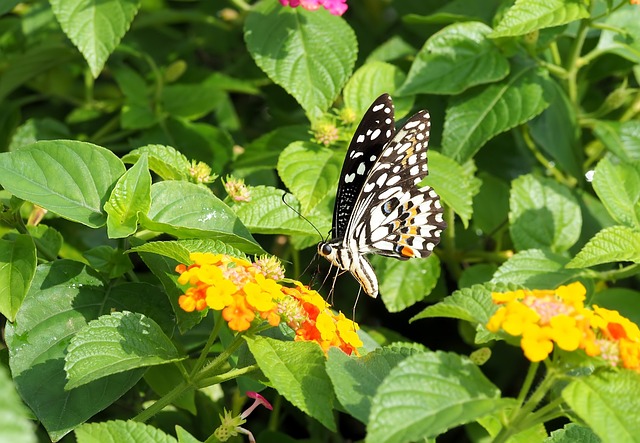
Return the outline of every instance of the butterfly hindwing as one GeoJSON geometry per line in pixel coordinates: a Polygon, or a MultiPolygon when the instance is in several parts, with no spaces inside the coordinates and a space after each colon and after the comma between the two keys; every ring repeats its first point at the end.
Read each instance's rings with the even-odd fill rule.
{"type": "Polygon", "coordinates": [[[394,130],[394,110],[391,98],[388,94],[383,94],[375,100],[363,117],[350,143],[341,172],[334,206],[332,230],[332,238],[339,238],[343,237],[358,196],[369,172],[385,146],[392,137],[394,130]]]}

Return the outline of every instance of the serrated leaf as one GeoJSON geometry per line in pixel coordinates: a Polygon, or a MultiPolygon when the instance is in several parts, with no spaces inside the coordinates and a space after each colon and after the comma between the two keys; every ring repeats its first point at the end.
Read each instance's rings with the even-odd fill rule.
{"type": "Polygon", "coordinates": [[[357,43],[354,32],[342,18],[332,15],[323,8],[316,11],[308,11],[302,8],[283,8],[276,0],[267,0],[258,3],[247,17],[245,24],[245,39],[247,48],[259,67],[277,84],[281,86],[294,97],[304,109],[312,122],[319,119],[330,107],[352,72],[357,53],[357,43]]]}
{"type": "Polygon", "coordinates": [[[596,166],[593,178],[593,188],[600,199],[613,219],[622,224],[635,228],[640,228],[640,206],[638,203],[640,199],[640,162],[613,164],[609,159],[605,157],[596,166]]]}
{"type": "Polygon", "coordinates": [[[473,196],[479,192],[480,182],[470,171],[459,164],[454,160],[443,155],[436,151],[431,151],[428,156],[429,174],[424,180],[424,184],[432,186],[447,206],[449,206],[461,219],[466,229],[473,213],[473,196]]]}
{"type": "Polygon", "coordinates": [[[320,229],[323,221],[311,216],[304,220],[291,208],[287,204],[300,212],[300,204],[293,195],[277,188],[265,186],[250,187],[251,202],[237,202],[232,204],[232,208],[243,223],[254,233],[267,234],[302,235],[313,235],[315,243],[320,240],[319,236],[311,224],[312,223],[320,229]]]}
{"type": "Polygon", "coordinates": [[[625,226],[612,226],[604,229],[595,235],[571,261],[567,264],[567,268],[581,268],[593,266],[604,263],[624,261],[628,261],[636,263],[640,263],[640,232],[625,226]]]}
{"type": "Polygon", "coordinates": [[[353,416],[363,423],[367,424],[371,408],[371,402],[378,387],[389,373],[399,362],[419,351],[415,348],[393,345],[388,347],[377,349],[360,358],[353,358],[336,348],[329,349],[326,365],[327,372],[333,384],[335,393],[342,406],[353,416]]]}
{"type": "Polygon", "coordinates": [[[29,289],[34,276],[37,263],[36,260],[36,248],[33,240],[27,235],[18,235],[11,241],[0,239],[0,313],[6,317],[9,321],[13,322],[18,311],[29,289]]]}
{"type": "Polygon", "coordinates": [[[496,27],[491,37],[495,38],[500,37],[523,35],[540,29],[562,25],[577,20],[589,17],[589,11],[582,0],[516,0],[514,5],[508,9],[496,27]]]}
{"type": "Polygon", "coordinates": [[[401,37],[398,35],[393,35],[385,42],[380,45],[369,54],[365,62],[380,61],[385,62],[394,60],[409,56],[416,52],[415,48],[408,43],[401,37]]]}
{"type": "Polygon", "coordinates": [[[186,180],[188,170],[191,165],[189,161],[183,154],[172,147],[161,145],[148,145],[132,150],[121,158],[124,163],[135,164],[145,153],[148,157],[148,163],[149,169],[165,180],[186,180]]]}
{"type": "Polygon", "coordinates": [[[65,356],[65,370],[68,380],[66,389],[72,389],[107,376],[135,369],[178,361],[182,359],[174,345],[153,320],[141,314],[124,311],[102,316],[90,322],[72,338],[65,356]]]}
{"type": "Polygon", "coordinates": [[[499,267],[490,282],[497,283],[511,283],[524,286],[530,288],[547,289],[551,289],[574,280],[581,274],[581,270],[576,270],[564,269],[569,259],[561,255],[546,251],[536,249],[532,249],[517,253],[499,267]]]}
{"type": "Polygon", "coordinates": [[[455,23],[446,27],[428,39],[417,55],[411,67],[406,81],[397,92],[401,96],[421,93],[428,94],[458,94],[472,86],[497,81],[508,75],[509,71],[509,64],[496,45],[487,37],[492,31],[491,27],[479,22],[455,23]]]}
{"type": "Polygon", "coordinates": [[[611,152],[623,161],[628,162],[640,160],[640,121],[634,120],[623,122],[598,120],[593,129],[595,135],[611,152]]]}
{"type": "Polygon", "coordinates": [[[252,172],[257,170],[272,169],[276,169],[279,155],[287,146],[296,141],[310,139],[309,126],[303,125],[294,125],[292,126],[282,126],[254,140],[246,146],[244,153],[234,162],[234,169],[236,173],[240,170],[252,172]]]}
{"type": "Polygon", "coordinates": [[[383,301],[389,312],[398,312],[426,298],[434,288],[440,275],[440,260],[433,254],[425,259],[420,259],[403,261],[387,257],[375,256],[373,261],[380,286],[380,293],[383,301]]]}
{"type": "Polygon", "coordinates": [[[117,182],[111,193],[109,199],[105,204],[104,209],[107,214],[107,230],[109,238],[121,238],[129,236],[136,232],[140,213],[146,214],[150,207],[151,176],[148,167],[148,157],[144,153],[140,158],[117,182]]]}
{"type": "Polygon", "coordinates": [[[483,284],[457,290],[440,302],[427,307],[421,312],[410,319],[410,322],[426,318],[442,317],[459,319],[473,323],[478,323],[485,324],[493,314],[497,308],[492,301],[491,294],[492,290],[496,288],[494,284],[483,284]]]}
{"type": "Polygon", "coordinates": [[[333,415],[332,408],[335,399],[330,379],[325,370],[325,356],[321,349],[316,343],[308,342],[285,342],[265,337],[258,336],[251,338],[245,335],[249,348],[260,368],[276,390],[295,406],[321,423],[330,430],[336,432],[336,426],[333,415]]]}
{"type": "Polygon", "coordinates": [[[640,442],[640,416],[636,414],[630,414],[629,411],[635,411],[640,409],[640,374],[626,369],[614,372],[603,372],[588,376],[576,378],[562,391],[562,396],[572,410],[605,442],[615,443],[640,442]]]}
{"type": "Polygon", "coordinates": [[[473,226],[486,234],[491,233],[507,221],[509,208],[509,196],[510,190],[509,185],[502,180],[485,172],[480,172],[479,177],[481,181],[481,186],[479,192],[474,196],[473,203],[473,226]]]}
{"type": "Polygon", "coordinates": [[[107,221],[102,209],[115,182],[125,171],[123,163],[109,150],[89,143],[69,140],[40,141],[14,152],[0,154],[0,184],[15,196],[38,205],[67,219],[81,223],[93,228],[101,227],[107,221]]]}
{"type": "Polygon", "coordinates": [[[511,401],[507,399],[499,399],[500,391],[482,373],[479,368],[468,360],[452,353],[434,352],[426,351],[406,358],[395,367],[380,385],[373,400],[366,442],[390,443],[415,441],[434,437],[455,426],[471,422],[506,407],[511,401]]]}
{"type": "Polygon", "coordinates": [[[111,53],[117,46],[127,31],[140,6],[139,0],[51,0],[52,9],[61,27],[67,36],[82,53],[90,68],[94,78],[98,77],[111,53]]]}
{"type": "Polygon", "coordinates": [[[99,423],[91,423],[85,424],[75,430],[75,435],[78,443],[114,442],[123,443],[177,443],[176,439],[170,435],[155,427],[131,420],[126,421],[122,420],[113,420],[99,423]]]}
{"type": "Polygon", "coordinates": [[[35,429],[31,421],[29,412],[24,405],[17,392],[8,371],[4,366],[0,366],[0,438],[3,442],[20,443],[36,443],[37,441],[35,429]]]}
{"type": "Polygon", "coordinates": [[[143,217],[140,224],[149,229],[168,233],[180,238],[202,238],[211,237],[229,244],[247,253],[259,253],[263,252],[262,248],[258,245],[249,232],[229,207],[215,196],[206,188],[191,183],[172,181],[165,181],[151,185],[151,206],[148,213],[148,217],[143,217]]]}
{"type": "MultiPolygon", "coordinates": [[[[344,88],[343,95],[345,106],[353,110],[357,116],[362,116],[367,110],[373,101],[383,93],[387,93],[393,96],[395,91],[404,81],[406,76],[403,71],[396,66],[391,64],[378,61],[368,62],[361,66],[351,77],[344,88]]],[[[397,118],[402,117],[408,113],[413,105],[414,97],[398,97],[394,99],[395,117],[397,118]]]]}
{"type": "Polygon", "coordinates": [[[300,203],[302,215],[307,215],[328,195],[333,193],[339,177],[344,157],[344,153],[306,142],[293,142],[280,155],[277,168],[281,179],[287,187],[300,203]]]}
{"type": "Polygon", "coordinates": [[[193,252],[207,252],[215,254],[223,254],[246,259],[246,255],[241,251],[220,241],[211,239],[186,239],[175,241],[164,241],[150,242],[130,249],[129,252],[146,252],[160,255],[171,258],[183,264],[190,264],[189,254],[193,252]]]}
{"type": "Polygon", "coordinates": [[[619,9],[608,15],[603,24],[607,27],[602,30],[596,49],[602,51],[614,53],[636,64],[640,63],[640,29],[637,25],[640,20],[640,8],[630,2],[625,4],[621,4],[619,9]]]}
{"type": "Polygon", "coordinates": [[[92,268],[104,274],[107,278],[112,279],[120,277],[133,269],[133,265],[130,260],[123,250],[113,248],[107,245],[100,245],[83,252],[83,256],[92,268]]]}
{"type": "Polygon", "coordinates": [[[71,137],[70,131],[66,125],[52,118],[44,117],[46,118],[32,118],[27,121],[16,129],[7,151],[14,151],[23,147],[41,140],[70,139],[71,137]]]}
{"type": "Polygon", "coordinates": [[[555,252],[562,252],[568,250],[579,238],[582,225],[582,218],[580,208],[575,198],[567,188],[553,180],[528,174],[520,177],[513,181],[510,196],[509,228],[514,244],[518,250],[547,248],[555,252]]]}
{"type": "Polygon", "coordinates": [[[477,87],[454,97],[447,108],[442,143],[442,153],[462,163],[471,158],[488,140],[501,133],[528,121],[539,114],[548,107],[552,99],[554,91],[546,70],[532,66],[521,66],[513,69],[510,75],[503,81],[483,87],[477,87]]]}
{"type": "Polygon", "coordinates": [[[6,326],[5,337],[9,353],[9,362],[16,386],[21,396],[47,430],[52,440],[58,440],[68,432],[112,403],[133,386],[142,377],[142,371],[136,370],[108,377],[69,391],[65,391],[64,355],[70,339],[90,321],[116,308],[121,309],[130,307],[141,313],[163,302],[162,297],[154,287],[154,293],[142,292],[140,287],[152,285],[135,284],[136,298],[129,292],[122,293],[117,287],[107,288],[102,280],[92,271],[88,271],[82,263],[66,260],[59,260],[38,267],[30,289],[14,322],[6,326]]]}
{"type": "Polygon", "coordinates": [[[548,438],[544,440],[544,443],[572,443],[576,442],[587,443],[601,443],[602,441],[590,428],[573,423],[567,424],[561,429],[551,432],[548,438]]]}

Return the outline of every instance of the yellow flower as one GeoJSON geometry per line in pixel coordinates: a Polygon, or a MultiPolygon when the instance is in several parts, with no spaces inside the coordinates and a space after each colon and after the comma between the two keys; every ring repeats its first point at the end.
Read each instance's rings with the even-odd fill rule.
{"type": "Polygon", "coordinates": [[[640,368],[640,343],[636,342],[626,339],[621,339],[619,342],[620,357],[622,361],[625,368],[639,370],[640,368]]]}
{"type": "Polygon", "coordinates": [[[523,331],[521,345],[526,357],[533,362],[538,362],[546,359],[553,349],[553,344],[551,340],[550,327],[543,327],[533,324],[528,324],[523,331]]]}
{"type": "Polygon", "coordinates": [[[356,331],[359,329],[358,324],[346,318],[344,314],[340,313],[337,320],[337,328],[340,338],[346,343],[353,347],[358,348],[364,346],[356,331]]]}
{"type": "Polygon", "coordinates": [[[550,335],[554,342],[556,342],[561,349],[568,351],[574,351],[579,347],[582,336],[582,331],[578,328],[576,319],[567,315],[558,315],[550,319],[550,335]]]}
{"type": "Polygon", "coordinates": [[[332,317],[329,313],[325,312],[320,312],[317,317],[315,325],[324,341],[332,341],[336,334],[336,326],[332,317]]]}
{"type": "Polygon", "coordinates": [[[556,295],[567,304],[572,305],[574,308],[579,309],[583,307],[583,303],[585,299],[586,295],[586,288],[579,282],[575,282],[565,286],[561,286],[556,289],[556,295]]]}
{"type": "Polygon", "coordinates": [[[515,302],[507,304],[506,308],[507,312],[505,315],[505,319],[502,325],[502,329],[509,334],[514,336],[518,336],[522,335],[524,329],[527,325],[535,323],[539,320],[540,316],[532,309],[520,303],[515,302]]]}
{"type": "Polygon", "coordinates": [[[208,287],[206,291],[206,302],[209,307],[216,310],[221,310],[233,302],[233,296],[239,289],[230,281],[225,279],[217,282],[208,287]]]}

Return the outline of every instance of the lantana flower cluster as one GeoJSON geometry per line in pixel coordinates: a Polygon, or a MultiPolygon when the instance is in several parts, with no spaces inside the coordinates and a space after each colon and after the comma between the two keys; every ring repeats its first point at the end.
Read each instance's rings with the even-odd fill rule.
{"type": "Polygon", "coordinates": [[[502,330],[513,336],[521,337],[520,343],[525,355],[530,361],[537,362],[547,358],[555,346],[566,351],[582,350],[590,357],[600,356],[612,365],[640,371],[640,330],[637,325],[617,312],[593,305],[591,309],[584,306],[586,290],[580,281],[551,290],[519,290],[502,293],[492,292],[493,302],[501,306],[488,322],[487,327],[493,333],[502,330]]]}
{"type": "Polygon", "coordinates": [[[296,7],[301,6],[305,9],[313,11],[318,9],[321,5],[332,14],[341,16],[348,9],[348,5],[346,4],[346,0],[279,0],[283,6],[287,6],[296,7]]]}
{"type": "Polygon", "coordinates": [[[332,346],[338,347],[348,354],[357,353],[357,349],[363,345],[356,332],[359,328],[358,324],[346,318],[342,313],[334,314],[329,305],[318,292],[310,289],[297,281],[293,282],[294,287],[285,286],[279,282],[284,276],[284,272],[278,260],[274,257],[258,259],[254,262],[244,259],[221,254],[201,253],[191,253],[190,258],[193,262],[191,266],[179,265],[175,269],[180,275],[177,282],[190,287],[178,299],[179,307],[188,312],[201,311],[208,308],[220,311],[229,328],[236,331],[246,331],[253,323],[266,322],[273,326],[278,326],[282,320],[296,332],[295,341],[316,341],[325,352],[332,346]]]}

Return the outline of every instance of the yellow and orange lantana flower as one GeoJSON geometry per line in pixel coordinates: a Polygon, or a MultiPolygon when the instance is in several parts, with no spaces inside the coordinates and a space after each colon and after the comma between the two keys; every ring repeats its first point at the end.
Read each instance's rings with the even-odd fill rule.
{"type": "Polygon", "coordinates": [[[338,347],[348,354],[357,353],[357,348],[364,346],[356,332],[359,328],[358,324],[348,319],[341,313],[335,314],[319,293],[295,281],[295,287],[287,287],[278,282],[284,277],[284,272],[276,258],[262,258],[253,262],[243,259],[220,254],[202,253],[191,253],[190,258],[193,262],[191,266],[179,265],[175,269],[179,274],[178,283],[189,286],[178,301],[180,307],[187,312],[200,311],[208,308],[220,311],[229,328],[236,331],[245,331],[255,322],[267,322],[273,326],[278,326],[282,320],[296,332],[295,341],[316,341],[326,353],[331,346],[338,347]]]}
{"type": "Polygon", "coordinates": [[[494,333],[502,330],[513,336],[521,337],[520,344],[526,357],[530,360],[536,362],[546,359],[556,346],[565,351],[583,350],[588,356],[603,358],[612,365],[640,371],[640,330],[637,325],[617,312],[594,305],[591,309],[584,306],[586,290],[582,283],[577,282],[550,290],[519,290],[502,293],[492,293],[492,299],[500,307],[487,323],[487,328],[494,333]]]}

